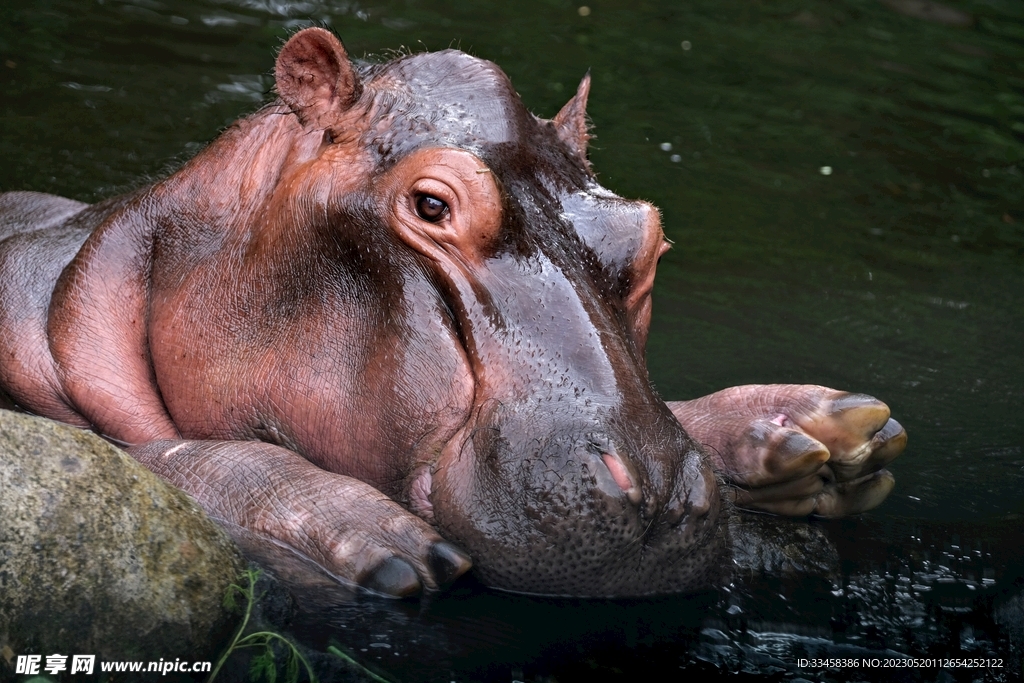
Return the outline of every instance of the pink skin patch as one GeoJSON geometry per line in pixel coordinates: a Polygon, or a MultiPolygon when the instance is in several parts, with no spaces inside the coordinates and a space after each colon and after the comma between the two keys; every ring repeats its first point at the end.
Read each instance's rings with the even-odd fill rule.
{"type": "Polygon", "coordinates": [[[409,490],[409,510],[428,523],[434,523],[432,503],[429,497],[432,484],[432,475],[428,466],[421,466],[415,474],[409,490]]]}
{"type": "Polygon", "coordinates": [[[625,492],[629,492],[634,486],[629,474],[619,459],[609,454],[605,453],[602,458],[617,485],[625,492]]]}
{"type": "Polygon", "coordinates": [[[771,422],[781,427],[792,427],[794,423],[792,421],[787,415],[780,413],[770,420],[771,422]]]}

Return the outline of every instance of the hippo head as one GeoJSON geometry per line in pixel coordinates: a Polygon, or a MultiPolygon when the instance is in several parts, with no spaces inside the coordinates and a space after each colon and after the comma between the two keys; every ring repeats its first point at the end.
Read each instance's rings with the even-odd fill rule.
{"type": "Polygon", "coordinates": [[[335,36],[323,29],[306,29],[292,38],[280,53],[276,74],[280,96],[306,127],[323,131],[324,144],[351,145],[355,163],[368,167],[362,189],[338,191],[346,216],[359,216],[363,231],[384,230],[387,243],[406,254],[391,276],[403,288],[428,286],[443,303],[444,323],[467,371],[445,380],[463,384],[469,400],[443,442],[416,456],[405,494],[408,506],[470,554],[481,580],[496,588],[534,594],[592,596],[639,595],[687,590],[706,583],[720,539],[715,530],[720,502],[710,465],[651,387],[644,358],[656,264],[668,247],[654,206],[620,198],[598,184],[586,158],[588,136],[585,114],[589,77],[552,121],[528,113],[505,74],[494,64],[453,50],[404,56],[381,65],[352,64],[335,36]]]}

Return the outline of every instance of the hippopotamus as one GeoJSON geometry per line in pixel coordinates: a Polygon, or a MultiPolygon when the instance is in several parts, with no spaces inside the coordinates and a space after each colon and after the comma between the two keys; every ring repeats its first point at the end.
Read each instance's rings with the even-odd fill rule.
{"type": "Polygon", "coordinates": [[[224,526],[309,560],[338,580],[396,597],[441,589],[472,567],[486,586],[529,594],[609,597],[660,594],[701,589],[714,580],[727,534],[726,505],[795,516],[854,514],[881,503],[894,484],[885,466],[903,450],[907,436],[882,402],[865,395],[806,385],[740,386],[691,401],[666,402],[654,391],[644,362],[656,265],[668,247],[655,206],[619,197],[599,184],[587,158],[589,76],[552,120],[531,114],[499,66],[456,50],[405,55],[383,63],[353,61],[332,31],[312,27],[293,34],[276,58],[276,100],[235,123],[169,178],[93,205],[25,190],[0,194],[0,403],[96,432],[187,493],[224,526]]]}

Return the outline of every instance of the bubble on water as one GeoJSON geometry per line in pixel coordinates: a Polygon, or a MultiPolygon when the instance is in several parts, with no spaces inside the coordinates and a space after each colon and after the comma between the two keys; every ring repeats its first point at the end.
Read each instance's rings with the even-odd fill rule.
{"type": "Polygon", "coordinates": [[[578,8],[578,12],[579,16],[584,17],[591,15],[591,8],[585,5],[578,8]]]}
{"type": "Polygon", "coordinates": [[[669,142],[664,142],[659,145],[659,146],[661,150],[667,152],[672,150],[672,144],[669,142]]]}
{"type": "Polygon", "coordinates": [[[820,174],[826,176],[831,175],[833,170],[831,166],[823,166],[819,168],[820,174]]]}
{"type": "Polygon", "coordinates": [[[688,51],[691,49],[692,45],[690,41],[686,40],[682,41],[681,46],[684,51],[688,51]]]}
{"type": "Polygon", "coordinates": [[[680,162],[682,157],[678,154],[674,154],[670,156],[670,161],[676,163],[680,162]]]}

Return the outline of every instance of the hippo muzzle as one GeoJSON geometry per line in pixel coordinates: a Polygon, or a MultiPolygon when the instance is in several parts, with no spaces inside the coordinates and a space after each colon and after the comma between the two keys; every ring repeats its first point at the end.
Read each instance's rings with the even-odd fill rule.
{"type": "Polygon", "coordinates": [[[657,447],[666,449],[656,455],[654,446],[622,435],[612,441],[596,422],[577,420],[569,427],[561,420],[562,432],[551,433],[553,415],[521,415],[513,406],[487,405],[445,450],[434,469],[431,497],[434,521],[443,535],[470,550],[479,576],[492,587],[532,594],[602,597],[667,593],[706,585],[718,550],[715,531],[719,502],[712,472],[680,429],[666,428],[657,447]]]}

